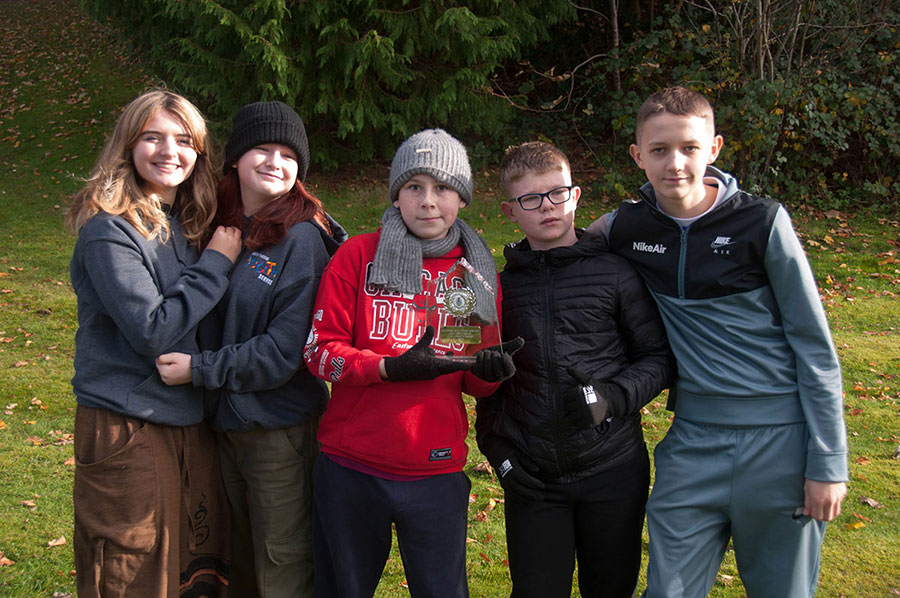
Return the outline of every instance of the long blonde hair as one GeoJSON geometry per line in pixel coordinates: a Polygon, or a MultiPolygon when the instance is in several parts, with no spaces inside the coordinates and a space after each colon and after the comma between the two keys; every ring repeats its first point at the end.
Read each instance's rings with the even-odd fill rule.
{"type": "Polygon", "coordinates": [[[165,90],[153,90],[142,94],[128,104],[117,121],[112,135],[105,145],[84,188],[73,196],[65,221],[66,228],[75,235],[91,217],[100,212],[121,216],[149,240],[159,235],[164,242],[170,233],[168,221],[157,199],[147,194],[141,187],[141,179],[135,168],[132,157],[132,151],[147,123],[160,111],[164,111],[180,122],[190,136],[197,158],[192,174],[177,188],[175,207],[180,210],[179,218],[189,241],[196,246],[202,243],[215,214],[217,180],[211,154],[210,139],[204,117],[194,105],[182,96],[165,90]]]}

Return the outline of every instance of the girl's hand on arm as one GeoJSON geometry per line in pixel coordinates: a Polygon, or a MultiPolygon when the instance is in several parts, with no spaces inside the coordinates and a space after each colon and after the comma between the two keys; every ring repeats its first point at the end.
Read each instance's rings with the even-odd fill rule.
{"type": "Polygon", "coordinates": [[[234,263],[240,255],[242,247],[241,242],[241,231],[235,227],[230,227],[218,226],[214,232],[206,250],[215,250],[225,255],[234,263]]]}
{"type": "Polygon", "coordinates": [[[156,359],[156,366],[161,378],[166,385],[178,385],[192,382],[191,369],[191,357],[189,354],[174,352],[160,355],[156,359]]]}

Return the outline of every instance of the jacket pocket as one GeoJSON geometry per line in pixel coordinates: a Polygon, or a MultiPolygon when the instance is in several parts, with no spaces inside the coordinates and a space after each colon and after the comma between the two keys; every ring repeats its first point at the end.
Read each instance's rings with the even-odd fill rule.
{"type": "Polygon", "coordinates": [[[170,386],[163,383],[156,372],[155,372],[129,392],[125,409],[127,415],[156,423],[177,426],[193,425],[202,422],[204,414],[204,393],[190,384],[170,386]]]}
{"type": "Polygon", "coordinates": [[[148,553],[154,550],[158,537],[158,486],[156,474],[156,461],[153,455],[153,441],[146,426],[136,430],[124,445],[107,456],[87,462],[76,457],[76,466],[73,496],[77,517],[93,540],[105,539],[106,545],[115,547],[123,552],[148,553]]]}
{"type": "Polygon", "coordinates": [[[405,383],[395,383],[392,394],[365,391],[359,402],[355,406],[342,431],[342,444],[351,451],[367,456],[376,462],[418,470],[436,468],[435,462],[459,459],[465,452],[465,434],[467,423],[461,398],[454,398],[447,395],[423,395],[421,385],[414,383],[404,389],[405,383]]]}

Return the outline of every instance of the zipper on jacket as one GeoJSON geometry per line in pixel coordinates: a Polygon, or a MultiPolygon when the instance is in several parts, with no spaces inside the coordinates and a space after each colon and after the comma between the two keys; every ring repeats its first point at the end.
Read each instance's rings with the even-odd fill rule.
{"type": "Polygon", "coordinates": [[[650,207],[658,219],[662,221],[665,225],[675,227],[679,232],[680,243],[677,270],[677,291],[680,299],[685,299],[685,275],[687,251],[687,245],[688,231],[690,227],[684,228],[661,210],[656,203],[655,198],[650,195],[642,187],[638,191],[639,198],[650,207]]]}
{"type": "MultiPolygon", "coordinates": [[[[548,266],[546,255],[543,251],[540,255],[540,265],[544,274],[544,288],[545,296],[544,307],[545,311],[543,319],[545,324],[544,337],[546,341],[544,347],[544,364],[548,374],[553,422],[560,422],[564,416],[563,409],[559,402],[559,387],[554,358],[551,349],[555,331],[552,324],[553,300],[552,269],[548,266]]],[[[565,454],[566,448],[563,426],[557,424],[553,426],[554,430],[553,436],[556,447],[557,465],[560,473],[564,475],[568,473],[567,459],[565,454]]]]}
{"type": "Polygon", "coordinates": [[[679,256],[677,277],[678,293],[680,299],[685,299],[685,274],[687,251],[687,240],[689,228],[679,226],[680,232],[680,239],[679,256]]]}

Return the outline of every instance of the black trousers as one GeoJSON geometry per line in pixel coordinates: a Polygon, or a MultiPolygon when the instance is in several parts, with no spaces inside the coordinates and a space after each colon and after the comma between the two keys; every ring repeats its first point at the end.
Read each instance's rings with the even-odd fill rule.
{"type": "Polygon", "coordinates": [[[571,595],[572,579],[577,555],[579,588],[582,598],[631,598],[636,587],[641,557],[641,535],[649,485],[649,458],[644,447],[635,459],[615,468],[576,482],[565,484],[548,484],[542,501],[535,501],[508,494],[505,499],[506,529],[510,569],[513,585],[512,598],[567,598],[571,595]]]}

